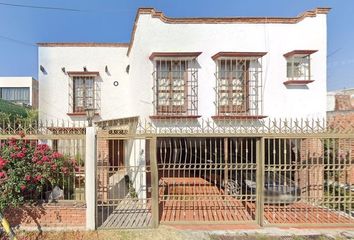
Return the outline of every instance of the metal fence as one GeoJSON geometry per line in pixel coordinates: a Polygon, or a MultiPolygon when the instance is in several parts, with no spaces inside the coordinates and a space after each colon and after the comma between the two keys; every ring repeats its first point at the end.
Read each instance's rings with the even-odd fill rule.
{"type": "MultiPolygon", "coordinates": [[[[98,199],[98,209],[106,206],[106,219],[117,214],[105,223],[101,221],[97,226],[106,227],[142,227],[132,219],[146,219],[139,222],[147,223],[144,227],[155,226],[159,224],[224,224],[295,225],[349,225],[354,223],[354,127],[352,122],[337,120],[290,120],[244,121],[226,120],[222,121],[202,120],[183,120],[141,121],[135,118],[98,122],[98,145],[99,150],[105,141],[118,141],[119,143],[106,143],[107,149],[98,152],[124,151],[123,160],[116,161],[121,167],[114,168],[107,163],[104,167],[99,164],[102,154],[98,153],[98,180],[105,174],[106,184],[111,191],[116,191],[117,182],[111,182],[118,173],[123,170],[124,181],[120,181],[119,189],[125,189],[124,194],[117,198],[98,199]],[[147,189],[143,195],[137,194],[134,203],[144,203],[137,206],[131,203],[130,185],[137,189],[147,189]],[[133,218],[144,211],[149,214],[144,217],[133,218]],[[139,176],[138,181],[131,177],[131,172],[139,176]],[[135,162],[131,163],[132,155],[135,162]],[[135,144],[131,144],[137,141],[141,144],[135,144]]],[[[105,184],[98,186],[98,192],[104,192],[105,184]]],[[[108,154],[107,160],[113,157],[108,154]]]]}
{"type": "MultiPolygon", "coordinates": [[[[294,226],[299,225],[352,225],[354,221],[354,123],[338,118],[325,120],[285,119],[255,120],[229,120],[225,119],[214,121],[209,119],[191,120],[141,120],[134,117],[99,122],[95,123],[97,131],[96,194],[96,226],[103,228],[131,228],[154,227],[160,224],[246,224],[294,226]]],[[[59,187],[64,190],[64,199],[80,201],[84,199],[85,126],[66,122],[43,122],[0,124],[0,138],[2,142],[11,137],[18,137],[18,132],[24,132],[27,139],[40,143],[46,143],[53,149],[78,160],[81,170],[59,187]]]]}

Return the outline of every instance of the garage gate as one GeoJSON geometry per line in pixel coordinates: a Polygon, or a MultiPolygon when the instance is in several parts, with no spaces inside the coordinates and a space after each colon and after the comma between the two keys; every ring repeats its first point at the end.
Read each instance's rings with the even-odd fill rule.
{"type": "Polygon", "coordinates": [[[354,223],[354,207],[353,184],[354,179],[353,154],[354,138],[334,138],[329,136],[313,137],[301,134],[288,136],[250,137],[243,136],[237,137],[224,136],[216,137],[166,136],[118,137],[97,137],[97,200],[96,225],[102,228],[136,228],[155,227],[159,224],[249,224],[273,226],[328,225],[349,225],[354,223]]]}

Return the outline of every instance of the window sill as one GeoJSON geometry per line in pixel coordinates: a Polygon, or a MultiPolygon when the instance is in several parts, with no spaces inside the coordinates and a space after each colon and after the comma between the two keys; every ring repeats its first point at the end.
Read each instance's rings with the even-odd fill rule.
{"type": "MultiPolygon", "coordinates": [[[[68,116],[74,116],[81,117],[86,116],[86,113],[84,112],[76,112],[72,113],[67,113],[68,116]]],[[[99,113],[95,113],[95,116],[99,116],[99,113]]]]}
{"type": "Polygon", "coordinates": [[[293,86],[306,85],[310,83],[314,82],[314,80],[289,80],[282,83],[287,86],[293,86]]]}
{"type": "Polygon", "coordinates": [[[218,115],[210,117],[214,120],[220,121],[225,120],[256,120],[265,118],[268,116],[258,115],[218,115]]]}
{"type": "Polygon", "coordinates": [[[199,115],[154,115],[150,116],[150,119],[160,120],[167,119],[196,119],[202,117],[199,115]]]}

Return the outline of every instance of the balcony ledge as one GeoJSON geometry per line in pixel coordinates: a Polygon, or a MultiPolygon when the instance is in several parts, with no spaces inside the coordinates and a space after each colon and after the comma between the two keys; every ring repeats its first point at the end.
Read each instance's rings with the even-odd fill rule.
{"type": "Polygon", "coordinates": [[[310,83],[314,82],[314,80],[289,80],[282,83],[287,86],[295,86],[306,85],[310,83]]]}

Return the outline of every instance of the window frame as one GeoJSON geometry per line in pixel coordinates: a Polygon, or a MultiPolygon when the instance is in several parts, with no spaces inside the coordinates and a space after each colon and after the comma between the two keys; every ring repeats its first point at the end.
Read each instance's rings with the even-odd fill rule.
{"type": "MultiPolygon", "coordinates": [[[[216,115],[212,116],[213,120],[222,121],[228,119],[248,119],[252,120],[267,117],[262,115],[263,111],[263,79],[263,58],[268,52],[232,52],[222,51],[215,54],[211,57],[214,61],[215,65],[215,80],[216,80],[214,89],[215,91],[215,111],[216,115]],[[245,79],[242,84],[242,92],[244,95],[242,99],[243,102],[241,107],[237,107],[238,98],[232,98],[227,100],[230,107],[224,107],[221,102],[222,98],[220,95],[220,78],[219,74],[220,62],[221,60],[245,61],[243,69],[245,79]],[[236,101],[235,104],[229,101],[236,101]]],[[[233,85],[227,87],[232,94],[233,85]]],[[[236,88],[239,83],[235,82],[236,88]]],[[[236,62],[235,64],[235,69],[237,69],[236,62]]]]}
{"type": "Polygon", "coordinates": [[[310,55],[305,55],[300,57],[299,55],[295,55],[286,59],[287,61],[287,78],[293,80],[297,81],[298,80],[310,80],[311,78],[311,60],[310,55]],[[298,72],[305,71],[300,75],[296,75],[296,71],[294,70],[298,69],[298,68],[302,69],[298,72]],[[296,67],[295,64],[299,64],[296,67]],[[289,72],[289,68],[290,66],[290,70],[289,72]]]}
{"type": "Polygon", "coordinates": [[[75,113],[85,113],[85,108],[87,108],[87,100],[88,98],[92,99],[92,107],[96,106],[95,105],[95,77],[91,76],[74,76],[72,77],[73,85],[73,107],[72,112],[75,113]],[[77,90],[76,92],[77,81],[81,79],[83,82],[82,86],[83,90],[83,96],[81,97],[77,97],[77,90]],[[91,89],[87,86],[86,82],[92,79],[92,97],[88,97],[87,94],[87,93],[89,90],[86,89],[91,89]],[[76,109],[79,108],[77,105],[78,98],[81,98],[83,103],[83,111],[80,111],[76,109]],[[74,79],[77,78],[79,79],[74,79]]]}
{"type": "MultiPolygon", "coordinates": [[[[86,97],[83,97],[84,104],[83,105],[82,109],[78,110],[76,110],[77,106],[76,95],[76,82],[75,84],[76,79],[74,78],[83,78],[85,81],[85,78],[91,78],[93,79],[92,84],[92,107],[96,109],[98,112],[99,108],[98,104],[99,98],[98,94],[97,96],[97,91],[100,91],[99,86],[97,85],[99,81],[99,72],[91,72],[85,71],[81,72],[77,71],[68,71],[67,73],[69,77],[69,104],[68,113],[66,113],[70,116],[81,115],[86,115],[85,108],[89,107],[85,105],[87,101],[85,101],[86,97]]],[[[95,113],[98,114],[97,112],[95,113]]]]}
{"type": "MultiPolygon", "coordinates": [[[[218,88],[218,98],[219,104],[218,102],[217,109],[218,113],[225,114],[241,114],[249,112],[249,74],[250,60],[246,59],[238,58],[230,58],[226,59],[222,59],[218,60],[217,64],[218,69],[217,74],[222,74],[229,75],[225,78],[218,76],[217,80],[218,88]],[[234,88],[233,81],[238,80],[237,76],[233,77],[234,73],[238,74],[240,70],[234,70],[236,71],[230,70],[223,71],[221,65],[223,61],[228,64],[232,64],[231,65],[230,69],[232,69],[233,60],[236,64],[236,67],[239,61],[246,61],[245,65],[243,65],[243,69],[241,71],[244,76],[242,86],[242,90],[232,89],[234,88]],[[242,98],[242,102],[241,106],[233,103],[235,97],[232,95],[235,93],[242,93],[243,97],[242,98]],[[220,100],[223,93],[227,93],[227,105],[222,105],[220,100]],[[228,81],[227,82],[227,89],[225,90],[220,89],[220,81],[224,80],[228,81]]],[[[226,65],[223,69],[229,69],[226,65]]]]}
{"type": "Polygon", "coordinates": [[[156,111],[158,115],[163,114],[169,113],[176,114],[184,114],[187,112],[188,104],[188,62],[187,60],[175,58],[176,59],[159,59],[155,60],[156,78],[156,102],[157,100],[156,107],[156,111]],[[166,65],[168,63],[172,64],[176,63],[176,62],[180,64],[184,61],[184,67],[178,66],[183,71],[177,71],[173,70],[173,65],[167,66],[169,68],[167,72],[168,78],[167,76],[168,82],[168,90],[160,90],[160,82],[163,78],[162,76],[160,79],[161,72],[166,72],[163,70],[159,70],[159,65],[161,69],[161,63],[159,64],[157,63],[163,61],[166,65]],[[183,81],[182,90],[175,90],[173,85],[175,80],[180,80],[180,78],[175,79],[174,74],[175,72],[180,73],[177,75],[182,76],[183,81]],[[183,105],[178,105],[174,104],[173,97],[174,93],[183,93],[183,105]],[[160,93],[168,93],[168,105],[160,105],[160,93]]]}
{"type": "Polygon", "coordinates": [[[311,56],[312,54],[317,52],[319,50],[294,50],[292,51],[287,53],[283,55],[285,57],[286,61],[286,79],[287,79],[284,83],[284,85],[305,85],[314,81],[312,78],[311,74],[312,62],[311,56]],[[294,72],[295,68],[294,64],[299,62],[299,66],[305,62],[308,65],[301,68],[305,68],[304,74],[301,76],[296,76],[294,72]],[[289,63],[291,68],[289,72],[289,63]],[[293,74],[289,75],[289,73],[290,72],[293,74]],[[296,59],[300,59],[297,62],[296,59]],[[303,59],[307,60],[303,61],[303,59]]]}

